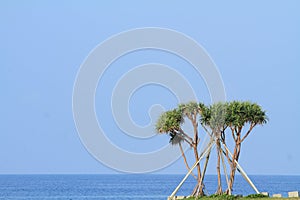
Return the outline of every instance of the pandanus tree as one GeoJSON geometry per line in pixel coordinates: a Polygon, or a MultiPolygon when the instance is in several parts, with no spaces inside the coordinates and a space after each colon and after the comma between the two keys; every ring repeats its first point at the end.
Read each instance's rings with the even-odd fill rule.
{"type": "Polygon", "coordinates": [[[192,194],[194,196],[202,196],[204,187],[204,178],[212,146],[207,147],[206,161],[202,172],[200,168],[198,147],[200,140],[199,136],[198,123],[199,121],[205,133],[208,133],[216,146],[217,162],[216,166],[218,178],[218,186],[215,194],[222,194],[221,173],[221,160],[228,188],[225,193],[230,194],[232,190],[237,166],[237,162],[240,156],[242,142],[246,139],[255,126],[267,123],[266,112],[257,104],[249,102],[243,102],[235,101],[228,103],[216,103],[210,106],[206,106],[201,103],[192,102],[185,104],[180,104],[177,109],[165,112],[160,116],[156,124],[156,131],[159,133],[164,133],[170,135],[170,143],[173,145],[179,145],[184,161],[188,171],[191,171],[181,144],[185,142],[193,149],[195,158],[195,167],[197,167],[197,175],[191,174],[196,178],[197,182],[192,194]],[[185,120],[189,120],[193,126],[192,137],[182,129],[182,126],[185,120]],[[228,139],[226,130],[230,131],[234,142],[233,155],[227,146],[226,142],[228,139]],[[226,166],[223,154],[225,154],[230,167],[230,176],[228,180],[226,166]]]}
{"type": "MultiPolygon", "coordinates": [[[[204,104],[199,104],[195,102],[190,102],[186,104],[179,104],[178,109],[184,118],[187,118],[191,123],[193,127],[193,134],[192,143],[193,143],[192,147],[194,152],[195,160],[199,160],[198,147],[200,140],[198,133],[198,123],[200,115],[204,106],[204,104]]],[[[198,195],[202,196],[204,194],[203,191],[203,176],[205,176],[201,174],[201,170],[200,163],[198,163],[197,166],[197,184],[194,189],[192,195],[198,195]]]]}
{"type": "MultiPolygon", "coordinates": [[[[186,142],[194,151],[195,160],[197,161],[199,159],[198,150],[199,139],[198,132],[198,126],[199,114],[201,111],[201,105],[195,102],[191,102],[186,104],[180,104],[177,109],[172,110],[164,113],[160,116],[156,124],[156,132],[161,133],[169,134],[170,138],[170,143],[173,145],[179,145],[185,164],[189,172],[190,168],[185,155],[181,143],[186,142]],[[183,123],[185,118],[191,121],[193,128],[193,136],[191,136],[184,131],[181,127],[182,123],[183,123]]],[[[197,183],[193,191],[192,195],[198,196],[203,195],[203,183],[200,183],[202,179],[201,172],[200,163],[197,167],[197,176],[194,175],[197,181],[197,183]]]]}
{"type": "Polygon", "coordinates": [[[226,122],[231,131],[231,134],[235,144],[234,147],[231,165],[230,166],[231,170],[230,171],[230,178],[227,193],[231,193],[233,186],[237,164],[235,161],[238,161],[240,156],[242,142],[247,138],[255,126],[260,125],[267,123],[268,117],[267,119],[266,113],[258,104],[249,102],[242,102],[234,101],[229,103],[227,109],[227,117],[226,122]]]}
{"type": "Polygon", "coordinates": [[[185,134],[181,128],[181,124],[182,124],[184,120],[182,116],[180,111],[176,109],[170,111],[168,111],[162,114],[158,120],[156,124],[156,131],[161,134],[163,133],[168,134],[169,134],[170,138],[169,142],[173,145],[179,145],[180,149],[181,152],[184,159],[185,164],[188,170],[190,169],[181,143],[186,142],[191,146],[193,145],[192,140],[189,136],[185,134]]]}
{"type": "Polygon", "coordinates": [[[217,194],[222,194],[221,173],[221,164],[220,164],[223,154],[221,147],[221,143],[222,137],[224,140],[224,133],[227,127],[226,122],[226,115],[227,103],[217,103],[215,104],[214,104],[209,107],[205,107],[203,110],[201,119],[201,123],[208,134],[215,139],[217,158],[217,162],[216,169],[217,167],[218,185],[216,193],[217,194]]]}

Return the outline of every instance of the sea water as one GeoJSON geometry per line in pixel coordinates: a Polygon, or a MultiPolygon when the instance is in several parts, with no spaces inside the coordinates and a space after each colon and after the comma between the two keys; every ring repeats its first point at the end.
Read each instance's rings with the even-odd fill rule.
{"type": "MultiPolygon", "coordinates": [[[[161,175],[155,174],[131,175],[117,175],[0,175],[0,199],[11,200],[17,199],[52,200],[82,200],[118,200],[122,199],[127,200],[139,200],[143,199],[150,200],[166,200],[185,175],[161,175]]],[[[288,191],[300,190],[300,176],[249,176],[260,192],[280,193],[286,196],[288,191]]],[[[236,176],[233,193],[246,195],[256,193],[241,176],[236,176]]],[[[214,175],[207,175],[205,178],[205,193],[212,194],[215,192],[217,184],[217,177],[214,175]]],[[[189,195],[194,187],[196,182],[191,176],[184,184],[177,195],[189,195]]],[[[226,181],[223,176],[223,189],[226,190],[226,181]]]]}

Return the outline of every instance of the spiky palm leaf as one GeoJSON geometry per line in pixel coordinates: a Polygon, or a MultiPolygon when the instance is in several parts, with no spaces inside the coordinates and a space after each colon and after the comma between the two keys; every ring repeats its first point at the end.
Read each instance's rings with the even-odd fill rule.
{"type": "Polygon", "coordinates": [[[180,129],[180,125],[184,122],[183,118],[179,110],[175,109],[170,111],[165,112],[161,115],[157,121],[156,125],[156,129],[157,133],[166,133],[175,132],[179,130],[180,129]]]}

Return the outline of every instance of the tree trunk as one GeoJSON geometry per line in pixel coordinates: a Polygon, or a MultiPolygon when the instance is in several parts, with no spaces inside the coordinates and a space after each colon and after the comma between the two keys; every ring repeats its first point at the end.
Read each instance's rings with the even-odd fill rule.
{"type": "Polygon", "coordinates": [[[204,189],[204,182],[203,184],[205,174],[206,172],[207,167],[210,156],[211,151],[211,147],[208,153],[207,152],[206,160],[204,166],[204,167],[201,178],[200,183],[200,191],[203,191],[204,189]]]}
{"type": "MultiPolygon", "coordinates": [[[[194,149],[194,151],[196,162],[199,160],[198,150],[197,146],[198,148],[198,124],[196,120],[198,118],[194,117],[192,120],[193,127],[194,131],[194,143],[195,145],[193,149],[194,149]]],[[[199,187],[197,194],[196,192],[196,196],[202,196],[204,195],[203,188],[201,184],[200,185],[201,176],[201,172],[200,163],[198,163],[197,166],[198,184],[197,182],[198,186],[198,189],[199,187]],[[201,187],[202,189],[200,189],[201,187]]]]}
{"type": "Polygon", "coordinates": [[[191,195],[192,196],[196,196],[199,188],[199,182],[197,182],[196,186],[195,186],[191,195]]]}
{"type": "MultiPolygon", "coordinates": [[[[198,181],[197,179],[198,183],[197,182],[198,186],[199,187],[204,188],[202,187],[201,187],[200,183],[201,177],[201,172],[200,163],[197,164],[197,169],[198,181]]],[[[194,152],[196,161],[200,160],[199,159],[198,150],[197,152],[197,147],[194,147],[194,152]]],[[[199,190],[196,194],[198,196],[202,196],[204,194],[203,190],[199,190]]]]}
{"type": "MultiPolygon", "coordinates": [[[[180,150],[183,158],[184,160],[185,166],[186,164],[187,171],[190,171],[190,167],[189,166],[185,155],[182,147],[181,143],[179,143],[180,150]]],[[[193,172],[191,173],[193,177],[197,180],[198,178],[195,176],[193,172]]]]}
{"type": "Polygon", "coordinates": [[[222,194],[222,190],[221,177],[220,162],[221,150],[220,141],[218,138],[216,144],[217,142],[217,167],[218,183],[218,187],[216,193],[218,195],[222,194]]]}
{"type": "MultiPolygon", "coordinates": [[[[235,145],[234,152],[231,165],[231,170],[230,174],[229,187],[231,193],[233,187],[234,181],[237,165],[235,161],[235,160],[238,161],[240,153],[241,145],[240,141],[240,137],[237,137],[236,143],[235,145]]],[[[229,192],[228,190],[227,194],[229,192]]]]}
{"type": "MultiPolygon", "coordinates": [[[[224,153],[226,157],[230,167],[230,171],[231,170],[233,166],[232,166],[233,164],[231,158],[230,160],[228,149],[226,147],[227,146],[224,140],[223,142],[222,140],[224,147],[225,145],[225,153],[222,149],[223,155],[224,153]]],[[[231,195],[232,193],[232,186],[230,189],[230,183],[228,179],[227,181],[227,188],[225,193],[228,195],[231,195]]]]}

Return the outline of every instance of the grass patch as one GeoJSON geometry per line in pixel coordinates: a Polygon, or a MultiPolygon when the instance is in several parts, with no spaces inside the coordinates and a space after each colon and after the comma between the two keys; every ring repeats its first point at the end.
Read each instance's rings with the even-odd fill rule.
{"type": "Polygon", "coordinates": [[[270,198],[268,196],[261,194],[251,194],[245,197],[246,198],[253,198],[251,199],[256,198],[254,199],[261,198],[270,198]]]}
{"type": "Polygon", "coordinates": [[[261,194],[253,194],[243,197],[232,195],[228,195],[225,194],[221,195],[214,195],[199,197],[193,197],[185,198],[185,200],[266,200],[268,197],[268,199],[277,200],[300,200],[300,198],[277,198],[269,197],[265,195],[261,194]]]}

